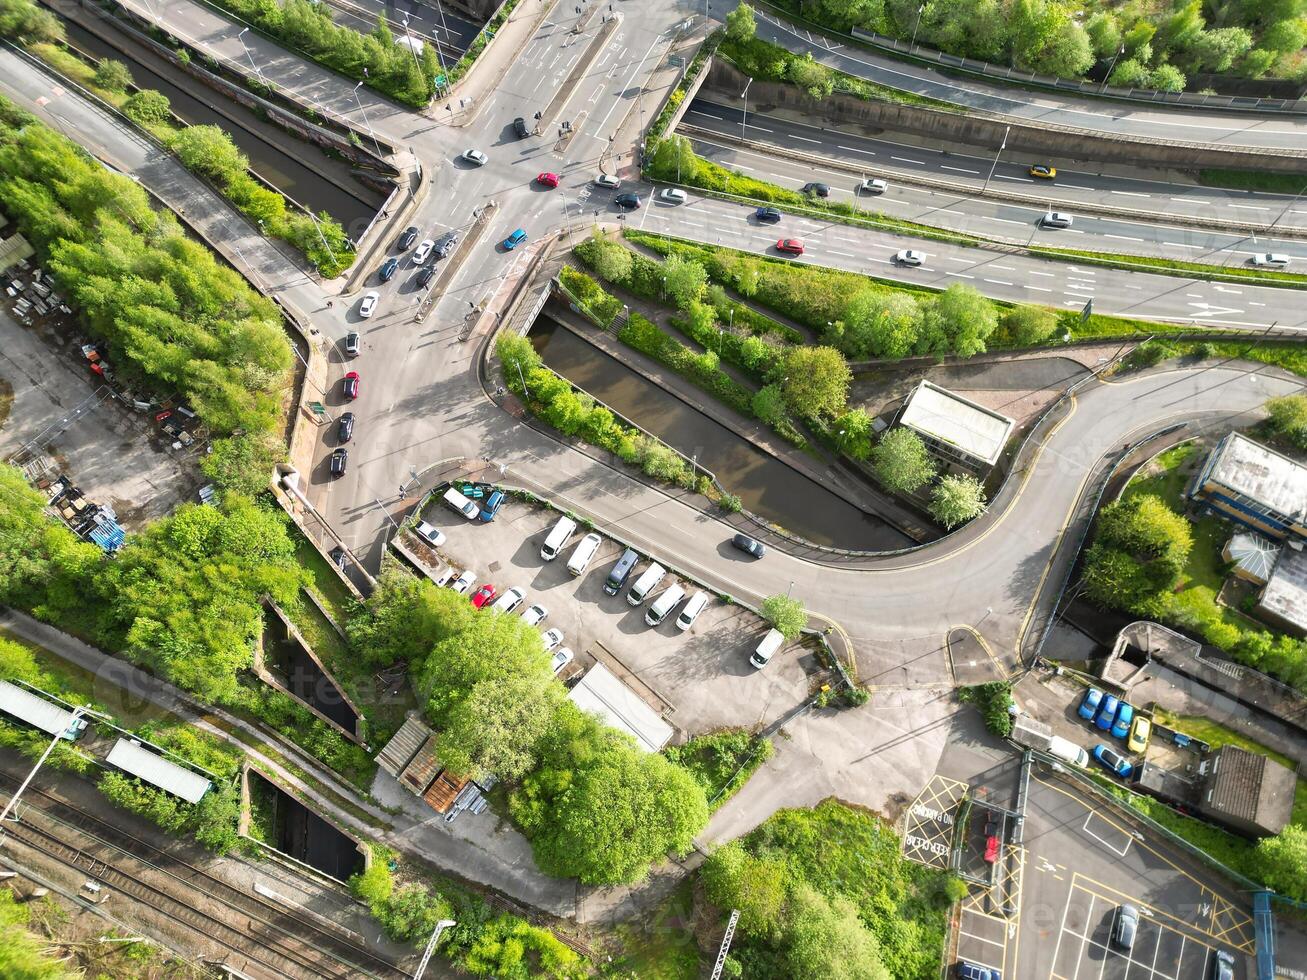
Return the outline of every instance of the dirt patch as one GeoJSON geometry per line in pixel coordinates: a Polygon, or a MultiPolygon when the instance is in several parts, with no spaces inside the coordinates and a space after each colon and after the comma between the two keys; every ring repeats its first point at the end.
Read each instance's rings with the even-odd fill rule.
{"type": "Polygon", "coordinates": [[[4,378],[0,378],[0,428],[3,427],[9,415],[14,399],[14,392],[12,386],[4,378]]]}

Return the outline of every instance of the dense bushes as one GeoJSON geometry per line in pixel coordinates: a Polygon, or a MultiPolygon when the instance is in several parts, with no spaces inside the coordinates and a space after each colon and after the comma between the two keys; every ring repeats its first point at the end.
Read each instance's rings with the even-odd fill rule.
{"type": "Polygon", "coordinates": [[[1165,612],[1167,594],[1184,566],[1192,546],[1192,536],[1189,524],[1182,516],[1169,509],[1163,500],[1153,495],[1139,495],[1109,504],[1100,514],[1094,542],[1086,556],[1083,578],[1087,597],[1100,604],[1123,608],[1139,615],[1157,617],[1165,612]]]}
{"type": "Polygon", "coordinates": [[[1307,451],[1307,395],[1297,394],[1271,399],[1266,405],[1269,415],[1267,425],[1272,433],[1283,438],[1299,450],[1307,451]]]}
{"type": "Polygon", "coordinates": [[[598,319],[601,325],[607,328],[622,309],[621,302],[606,292],[590,277],[569,266],[563,266],[559,273],[559,279],[563,285],[579,303],[583,309],[598,319]]]}
{"type": "Polygon", "coordinates": [[[984,684],[958,688],[958,699],[965,703],[972,703],[981,711],[987,729],[997,737],[1006,738],[1011,734],[1013,723],[1012,715],[1010,710],[1014,703],[1011,692],[1011,685],[1006,682],[992,682],[984,684]]]}
{"type": "Polygon", "coordinates": [[[717,354],[711,350],[696,355],[689,347],[679,343],[638,313],[632,313],[617,336],[627,345],[653,358],[689,380],[729,407],[746,416],[751,415],[751,392],[720,370],[717,354]]]}
{"type": "MultiPolygon", "coordinates": [[[[7,888],[0,892],[0,975],[11,980],[72,980],[83,975],[65,970],[60,959],[56,959],[49,939],[28,930],[27,926],[32,906],[19,902],[15,892],[7,888]]],[[[4,0],[0,0],[0,14],[2,14],[4,0]]]]}

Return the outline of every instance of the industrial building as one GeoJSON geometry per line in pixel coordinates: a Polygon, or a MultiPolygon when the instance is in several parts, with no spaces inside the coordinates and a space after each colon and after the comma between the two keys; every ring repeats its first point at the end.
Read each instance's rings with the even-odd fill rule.
{"type": "Polygon", "coordinates": [[[601,663],[595,663],[569,693],[569,698],[581,709],[598,715],[604,723],[625,733],[633,738],[638,747],[648,752],[657,752],[671,740],[674,728],[656,711],[601,663]]]}
{"type": "Polygon", "coordinates": [[[1278,541],[1289,539],[1307,540],[1307,467],[1236,432],[1231,432],[1220,441],[1195,476],[1188,489],[1187,496],[1211,511],[1278,541]]]}
{"type": "Polygon", "coordinates": [[[972,470],[983,471],[991,467],[999,460],[1015,425],[1013,420],[923,379],[908,398],[899,414],[898,423],[918,434],[932,451],[943,458],[972,470]]]}

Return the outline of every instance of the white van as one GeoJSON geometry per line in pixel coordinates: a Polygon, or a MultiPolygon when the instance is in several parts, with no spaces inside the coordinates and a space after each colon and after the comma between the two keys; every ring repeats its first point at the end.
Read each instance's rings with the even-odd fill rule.
{"type": "Polygon", "coordinates": [[[708,603],[710,598],[706,592],[699,590],[692,595],[676,620],[675,626],[681,631],[686,631],[691,627],[708,603]]]}
{"type": "Polygon", "coordinates": [[[1088,768],[1090,759],[1088,752],[1083,748],[1062,737],[1054,735],[1049,739],[1048,753],[1064,761],[1082,768],[1088,768]]]}
{"type": "Polygon", "coordinates": [[[549,533],[540,551],[540,557],[546,561],[552,561],[558,556],[576,527],[575,521],[565,516],[560,517],[549,533]]]}
{"type": "Polygon", "coordinates": [[[602,542],[601,535],[592,532],[585,536],[574,549],[568,563],[567,568],[571,576],[579,576],[583,574],[602,542]]]}
{"type": "Polygon", "coordinates": [[[443,500],[451,507],[469,520],[477,519],[479,512],[478,506],[451,486],[443,496],[443,500]]]}
{"type": "Polygon", "coordinates": [[[646,599],[649,594],[661,581],[666,573],[664,567],[654,562],[645,570],[631,587],[626,598],[631,606],[638,606],[646,599]]]}
{"type": "Polygon", "coordinates": [[[759,643],[750,658],[751,665],[759,670],[766,667],[772,658],[782,645],[784,641],[784,636],[779,630],[772,628],[759,643]]]}
{"type": "Polygon", "coordinates": [[[686,594],[684,590],[678,585],[672,585],[657,598],[646,613],[645,621],[647,625],[655,627],[661,624],[668,614],[679,604],[686,594]]]}

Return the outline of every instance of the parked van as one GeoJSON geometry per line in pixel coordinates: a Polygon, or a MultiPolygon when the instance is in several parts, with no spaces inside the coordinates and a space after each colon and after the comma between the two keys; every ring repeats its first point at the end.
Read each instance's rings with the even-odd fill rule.
{"type": "Polygon", "coordinates": [[[479,513],[479,507],[453,487],[449,487],[443,496],[443,500],[451,507],[469,520],[476,519],[479,513]]]}
{"type": "Polygon", "coordinates": [[[784,636],[779,630],[772,628],[759,643],[750,658],[751,665],[758,669],[765,668],[775,654],[783,644],[784,636]]]}
{"type": "Polygon", "coordinates": [[[695,592],[682,610],[676,621],[676,626],[681,632],[689,629],[707,605],[710,598],[706,592],[701,590],[695,592]]]}
{"type": "Polygon", "coordinates": [[[673,585],[663,592],[654,602],[646,614],[645,621],[647,625],[655,627],[659,626],[667,616],[685,597],[686,593],[679,585],[673,585]]]}
{"type": "Polygon", "coordinates": [[[641,604],[661,581],[666,573],[664,568],[657,563],[653,563],[643,572],[628,592],[627,599],[630,605],[637,606],[641,604]]]}
{"type": "Polygon", "coordinates": [[[1047,751],[1052,755],[1073,765],[1083,768],[1088,768],[1090,759],[1087,750],[1062,737],[1054,735],[1049,740],[1047,751]]]}
{"type": "Polygon", "coordinates": [[[604,585],[604,591],[610,595],[617,595],[631,572],[638,561],[639,556],[635,550],[628,547],[610,571],[604,585]]]}
{"type": "Polygon", "coordinates": [[[567,568],[571,576],[579,576],[583,574],[602,542],[601,535],[592,532],[585,536],[574,549],[568,563],[567,568]]]}
{"type": "Polygon", "coordinates": [[[575,522],[569,517],[560,517],[549,533],[540,551],[540,557],[546,561],[552,561],[558,556],[576,527],[575,522]]]}

